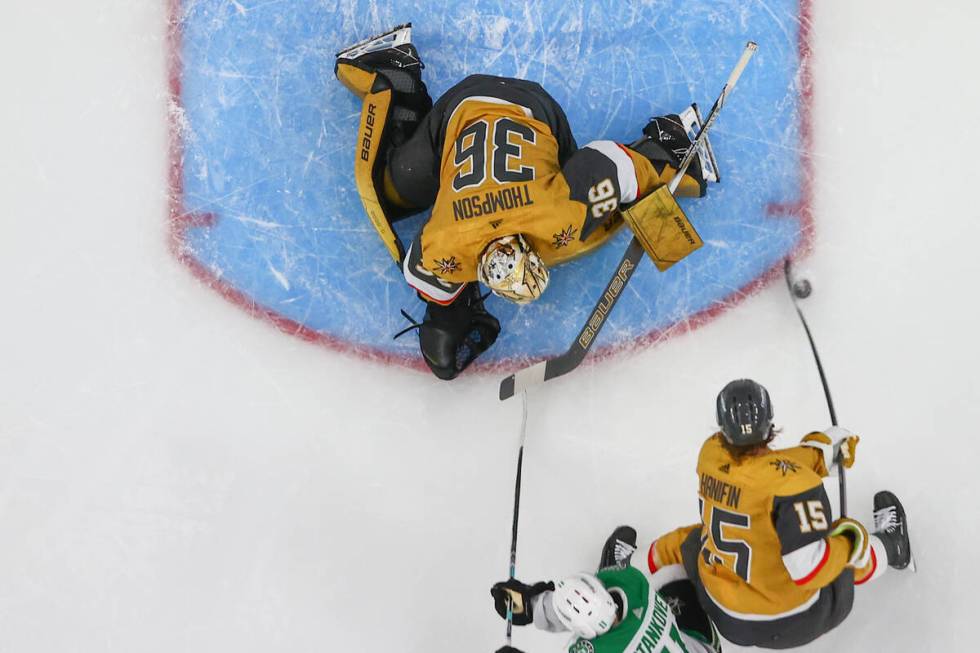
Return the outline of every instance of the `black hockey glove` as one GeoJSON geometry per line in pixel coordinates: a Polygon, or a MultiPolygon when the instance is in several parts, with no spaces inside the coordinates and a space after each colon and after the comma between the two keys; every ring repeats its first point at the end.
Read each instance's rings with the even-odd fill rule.
{"type": "Polygon", "coordinates": [[[501,647],[494,653],[523,653],[521,650],[509,645],[501,647]]]}
{"type": "MultiPolygon", "coordinates": [[[[680,118],[676,113],[653,118],[643,129],[644,137],[629,145],[630,149],[642,155],[650,161],[658,175],[662,174],[667,165],[676,169],[692,144],[680,118]]],[[[704,196],[706,189],[703,172],[699,157],[695,157],[687,170],[686,174],[696,181],[700,188],[700,196],[704,196]]]]}
{"type": "Polygon", "coordinates": [[[485,310],[478,284],[470,283],[451,305],[445,306],[428,302],[425,315],[419,330],[420,349],[425,361],[435,375],[444,381],[453,379],[494,343],[500,331],[500,325],[497,319],[485,310]]]}
{"type": "Polygon", "coordinates": [[[545,591],[554,591],[554,582],[539,582],[532,585],[527,585],[515,579],[510,579],[493,585],[490,592],[494,600],[494,608],[502,618],[506,619],[509,600],[513,601],[512,621],[514,625],[521,626],[530,624],[533,620],[532,599],[545,591]]]}

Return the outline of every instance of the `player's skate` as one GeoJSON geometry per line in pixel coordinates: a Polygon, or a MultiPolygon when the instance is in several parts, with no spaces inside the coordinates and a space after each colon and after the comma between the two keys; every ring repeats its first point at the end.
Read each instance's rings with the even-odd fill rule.
{"type": "Polygon", "coordinates": [[[432,107],[432,102],[421,76],[424,65],[415,47],[411,42],[411,24],[409,23],[349,47],[337,53],[335,72],[337,79],[362,100],[370,93],[382,93],[388,89],[392,91],[390,107],[391,115],[391,126],[385,144],[399,145],[409,138],[419,123],[432,107]]]}
{"type": "Polygon", "coordinates": [[[616,528],[607,540],[603,548],[598,569],[618,568],[622,569],[629,566],[631,557],[635,551],[637,535],[635,529],[624,525],[616,528]]]}
{"type": "MultiPolygon", "coordinates": [[[[698,159],[702,167],[702,171],[705,181],[716,183],[720,181],[720,176],[715,156],[708,137],[706,133],[698,147],[698,159]]],[[[692,103],[690,107],[684,110],[679,116],[691,143],[694,141],[703,124],[703,120],[696,103],[692,103]]]]}
{"type": "Polygon", "coordinates": [[[897,569],[903,569],[910,566],[912,572],[916,570],[910,547],[910,542],[905,512],[901,503],[895,495],[888,491],[879,491],[874,498],[874,534],[883,542],[887,555],[887,562],[890,567],[897,569]]]}
{"type": "Polygon", "coordinates": [[[367,39],[342,50],[336,54],[338,64],[342,62],[355,62],[366,67],[374,69],[397,68],[420,71],[424,66],[418,53],[411,41],[411,22],[396,27],[388,32],[367,39]]]}
{"type": "Polygon", "coordinates": [[[412,23],[407,23],[381,35],[372,37],[338,52],[334,72],[339,80],[356,95],[362,98],[370,92],[379,90],[375,84],[376,73],[381,75],[404,100],[423,92],[430,108],[432,103],[422,81],[422,70],[425,66],[418,52],[412,44],[412,23]]]}

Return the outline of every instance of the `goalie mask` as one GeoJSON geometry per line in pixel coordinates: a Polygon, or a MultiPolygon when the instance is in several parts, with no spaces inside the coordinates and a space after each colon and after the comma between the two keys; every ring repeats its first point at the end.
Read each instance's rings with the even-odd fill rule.
{"type": "Polygon", "coordinates": [[[549,277],[548,270],[538,255],[530,246],[522,235],[518,234],[495,239],[488,245],[481,256],[478,268],[478,279],[488,287],[497,295],[519,304],[528,303],[540,297],[548,285],[549,277]]]}

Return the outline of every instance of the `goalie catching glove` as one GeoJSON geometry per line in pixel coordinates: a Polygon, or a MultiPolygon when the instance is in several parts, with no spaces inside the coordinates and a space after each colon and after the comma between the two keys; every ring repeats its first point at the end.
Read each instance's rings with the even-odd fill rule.
{"type": "MultiPolygon", "coordinates": [[[[422,323],[413,322],[411,326],[395,335],[395,339],[411,330],[418,329],[420,349],[426,363],[437,377],[444,380],[453,379],[494,343],[500,331],[499,321],[484,308],[483,299],[476,284],[468,284],[451,304],[443,305],[426,300],[426,311],[422,323]]],[[[403,311],[403,315],[411,321],[410,316],[403,311]]]]}

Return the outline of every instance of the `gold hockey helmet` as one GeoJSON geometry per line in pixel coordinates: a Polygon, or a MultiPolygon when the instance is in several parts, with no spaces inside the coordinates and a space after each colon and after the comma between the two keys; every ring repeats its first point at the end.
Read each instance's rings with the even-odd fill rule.
{"type": "Polygon", "coordinates": [[[487,286],[497,295],[519,304],[526,304],[540,297],[548,285],[549,273],[545,265],[538,255],[530,246],[521,234],[503,236],[491,242],[483,251],[478,267],[478,279],[487,286]]]}

